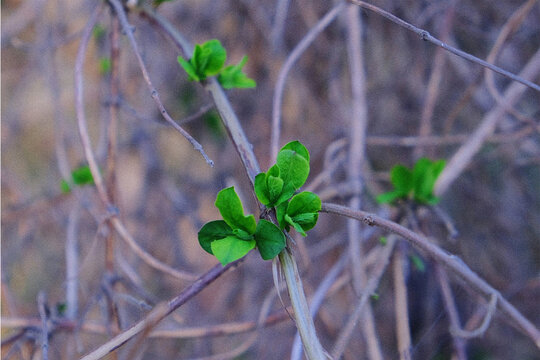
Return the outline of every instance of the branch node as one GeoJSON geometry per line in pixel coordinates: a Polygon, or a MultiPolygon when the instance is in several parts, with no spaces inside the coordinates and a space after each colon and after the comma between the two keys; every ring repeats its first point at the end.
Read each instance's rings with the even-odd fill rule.
{"type": "Polygon", "coordinates": [[[374,226],[375,224],[375,222],[372,216],[368,215],[363,217],[363,222],[369,226],[374,226]]]}

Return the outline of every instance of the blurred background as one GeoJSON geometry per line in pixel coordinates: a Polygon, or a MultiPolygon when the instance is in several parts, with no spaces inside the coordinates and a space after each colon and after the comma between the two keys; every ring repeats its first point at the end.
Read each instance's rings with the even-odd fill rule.
{"type": "MultiPolygon", "coordinates": [[[[87,164],[78,132],[74,92],[75,61],[82,33],[97,3],[92,1],[2,0],[1,136],[2,286],[2,357],[17,359],[40,358],[38,293],[44,293],[53,318],[71,320],[51,334],[49,358],[74,359],[107,341],[119,329],[125,329],[143,317],[157,303],[169,300],[193,281],[171,277],[147,265],[106,224],[106,212],[93,185],[85,186],[66,193],[61,188],[63,161],[72,170],[87,164]],[[78,308],[65,309],[69,252],[75,256],[78,308]],[[106,264],[106,238],[114,243],[113,269],[106,264]],[[114,304],[117,325],[112,326],[110,304],[114,304]]],[[[110,6],[105,4],[93,29],[84,64],[84,104],[91,140],[103,175],[107,177],[107,145],[111,106],[118,110],[115,201],[121,219],[142,248],[160,261],[191,275],[201,275],[218,262],[197,243],[197,231],[206,222],[220,217],[214,203],[218,190],[234,184],[249,213],[259,214],[244,169],[208,94],[200,84],[190,82],[175,58],[183,53],[138,6],[127,11],[143,60],[169,114],[200,142],[215,165],[212,169],[183,137],[163,121],[145,83],[126,35],[120,33],[118,63],[119,96],[111,95],[111,34],[114,27],[110,6]]],[[[368,124],[362,209],[378,212],[375,195],[390,190],[389,171],[396,163],[412,166],[419,156],[448,160],[498,103],[487,87],[483,68],[438,49],[375,13],[360,10],[368,124]],[[428,145],[422,147],[418,138],[423,117],[430,124],[428,145]]],[[[540,96],[529,89],[520,97],[467,168],[442,196],[439,206],[459,234],[450,240],[443,222],[428,209],[416,209],[420,227],[499,291],[534,324],[540,326],[540,96]]],[[[217,38],[228,51],[227,65],[239,62],[245,54],[249,59],[243,70],[258,83],[256,88],[226,91],[264,172],[270,164],[270,129],[274,89],[280,70],[293,49],[337,1],[179,1],[164,2],[155,10],[193,44],[217,38]]],[[[251,252],[239,268],[224,275],[160,324],[159,329],[194,329],[168,337],[164,335],[129,343],[116,353],[121,360],[134,352],[142,359],[184,359],[214,355],[237,359],[288,359],[296,328],[275,295],[271,263],[251,252]],[[272,322],[257,330],[253,330],[266,298],[272,322]],[[228,357],[219,355],[239,348],[255,334],[255,340],[247,350],[228,357]],[[219,323],[230,327],[230,335],[210,331],[219,323]]],[[[311,152],[311,174],[307,184],[326,201],[347,205],[352,189],[347,182],[348,137],[351,131],[352,105],[345,10],[306,49],[288,75],[283,99],[281,145],[299,139],[311,152]]],[[[540,47],[540,6],[534,0],[518,20],[508,23],[525,1],[378,1],[373,3],[458,48],[485,60],[505,28],[514,27],[494,56],[496,65],[518,74],[540,47]]],[[[451,359],[454,349],[433,262],[403,242],[408,264],[406,274],[413,359],[451,359]]],[[[296,238],[299,265],[308,298],[348,248],[346,220],[321,213],[317,227],[304,239],[296,238]]],[[[466,342],[469,359],[538,359],[539,353],[533,342],[497,313],[485,335],[466,342]]],[[[351,286],[348,270],[343,270],[314,322],[324,347],[330,350],[358,298],[351,286]]],[[[392,273],[386,270],[371,305],[384,358],[397,359],[392,273]]],[[[479,324],[487,304],[455,277],[450,277],[462,324],[479,324]]],[[[367,359],[365,342],[359,330],[351,339],[343,359],[367,359]]],[[[366,253],[381,246],[378,239],[386,234],[379,230],[361,238],[366,253]]],[[[511,81],[495,74],[494,85],[502,94],[511,81]]]]}

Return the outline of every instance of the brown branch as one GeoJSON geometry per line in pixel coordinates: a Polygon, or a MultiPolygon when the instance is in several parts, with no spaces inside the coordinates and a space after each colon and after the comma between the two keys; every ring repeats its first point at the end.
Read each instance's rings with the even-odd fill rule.
{"type": "Polygon", "coordinates": [[[282,102],[287,76],[292,67],[298,59],[324,29],[334,20],[344,7],[344,2],[340,2],[336,5],[312,28],[309,31],[296,46],[287,58],[280,71],[274,90],[274,95],[272,109],[272,119],[271,142],[270,151],[271,159],[271,163],[274,163],[278,154],[280,138],[281,118],[281,110],[282,102]]]}
{"type": "MultiPolygon", "coordinates": [[[[524,20],[538,0],[529,0],[516,10],[502,28],[486,60],[491,63],[494,63],[504,43],[510,34],[517,29],[517,28],[524,20]]],[[[532,122],[511,106],[506,104],[504,98],[497,89],[495,83],[493,73],[485,69],[484,73],[487,89],[497,102],[501,106],[505,107],[506,111],[523,121],[532,122]]]]}
{"type": "MultiPolygon", "coordinates": [[[[366,161],[366,136],[368,121],[366,93],[366,77],[364,73],[364,59],[362,49],[363,43],[362,20],[358,6],[347,5],[346,20],[347,33],[346,39],[351,87],[351,103],[352,111],[350,115],[350,127],[347,173],[348,182],[353,186],[354,193],[349,202],[349,206],[353,209],[360,209],[362,203],[361,194],[363,186],[362,182],[363,174],[362,170],[366,161]]],[[[350,219],[347,223],[350,263],[353,281],[353,287],[357,295],[361,294],[367,282],[366,271],[364,267],[364,253],[362,244],[365,240],[357,234],[361,234],[358,222],[350,219]]],[[[361,324],[362,333],[367,343],[369,358],[373,360],[383,359],[371,304],[366,303],[363,315],[364,320],[361,324]]]]}
{"type": "Polygon", "coordinates": [[[103,8],[103,3],[100,2],[95,8],[83,32],[77,53],[75,64],[75,89],[76,113],[78,124],[79,133],[84,150],[85,156],[92,174],[93,178],[95,184],[102,202],[109,209],[110,203],[105,187],[92,147],[89,135],[84,107],[84,85],[83,70],[85,57],[89,41],[91,37],[93,29],[103,8]]]}
{"type": "Polygon", "coordinates": [[[396,241],[396,236],[390,236],[386,245],[380,251],[375,267],[372,271],[368,281],[363,289],[362,294],[358,301],[352,314],[350,314],[348,321],[342,328],[337,337],[331,355],[333,359],[339,359],[345,350],[346,346],[354,332],[354,329],[361,315],[364,311],[364,307],[377,288],[381,278],[388,266],[396,241]]]}
{"type": "Polygon", "coordinates": [[[49,315],[47,307],[47,303],[46,294],[42,291],[40,291],[37,298],[39,314],[40,314],[41,324],[40,338],[41,344],[41,356],[43,360],[48,360],[49,338],[49,328],[48,324],[49,320],[49,315]]]}
{"type": "Polygon", "coordinates": [[[103,357],[115,350],[134,337],[146,329],[149,323],[152,324],[157,323],[162,320],[189,300],[200,292],[219,277],[229,270],[236,268],[244,259],[240,259],[224,267],[218,264],[203,275],[194,283],[186,288],[177,296],[170,300],[167,304],[167,310],[159,313],[159,316],[147,316],[128,329],[119,334],[96,349],[88,354],[82,357],[81,360],[95,360],[103,357]]]}
{"type": "MultiPolygon", "coordinates": [[[[488,137],[493,133],[498,122],[506,112],[506,106],[510,106],[517,101],[527,88],[522,85],[517,83],[513,83],[507,87],[507,89],[504,94],[505,102],[505,106],[499,105],[485,115],[481,123],[473,133],[468,140],[452,157],[436,182],[434,191],[435,195],[441,195],[448,189],[453,182],[465,169],[469,165],[473,158],[478,152],[488,137]]],[[[520,73],[523,78],[534,78],[540,71],[540,47],[531,58],[520,73]]]]}
{"type": "MultiPolygon", "coordinates": [[[[451,328],[461,328],[458,311],[454,299],[446,271],[438,264],[436,264],[435,268],[437,280],[438,280],[445,309],[450,321],[451,328]]],[[[453,335],[453,342],[456,356],[458,360],[467,360],[466,351],[466,342],[461,338],[453,335]]]]}
{"type": "MultiPolygon", "coordinates": [[[[437,48],[433,62],[433,66],[426,89],[425,98],[420,119],[420,125],[418,134],[421,138],[432,134],[432,119],[437,99],[441,90],[440,86],[442,81],[445,61],[444,50],[441,48],[437,48]]],[[[441,39],[446,40],[449,36],[452,22],[454,17],[455,1],[450,1],[449,8],[442,21],[441,39]]],[[[427,152],[425,148],[419,144],[415,149],[414,154],[414,158],[419,158],[426,155],[431,156],[431,151],[427,152]]]]}
{"type": "Polygon", "coordinates": [[[402,246],[398,246],[393,256],[393,271],[394,297],[394,309],[396,321],[396,329],[399,355],[401,360],[408,360],[412,359],[412,354],[411,337],[409,324],[409,320],[407,296],[407,289],[405,280],[404,267],[405,262],[404,255],[404,250],[402,246]]]}
{"type": "Polygon", "coordinates": [[[370,226],[376,226],[385,230],[396,234],[402,237],[414,246],[423,251],[430,257],[437,262],[443,265],[466,282],[471,288],[485,297],[490,298],[494,295],[497,299],[500,310],[508,317],[519,330],[532,339],[538,348],[540,348],[540,331],[512,305],[495,289],[473,271],[458,257],[447,252],[431,242],[425,236],[415,233],[408,229],[396,223],[378,216],[378,215],[360,210],[355,211],[344,206],[333,204],[323,203],[321,212],[331,213],[356,219],[370,226]]]}
{"type": "Polygon", "coordinates": [[[394,15],[376,6],[359,0],[347,0],[351,3],[370,10],[411,31],[418,35],[422,40],[427,41],[469,61],[480,65],[500,74],[524,85],[532,89],[540,92],[540,85],[535,84],[523,77],[514,74],[501,68],[487,62],[468,53],[453,47],[432,36],[428,31],[418,28],[394,15]]]}
{"type": "Polygon", "coordinates": [[[483,321],[477,329],[471,330],[464,330],[458,327],[451,327],[450,331],[452,335],[462,338],[469,339],[482,336],[488,328],[491,322],[491,320],[496,310],[497,301],[497,297],[494,293],[490,299],[487,311],[483,321]]]}
{"type": "Polygon", "coordinates": [[[135,54],[144,79],[150,92],[152,98],[155,102],[161,114],[165,120],[192,144],[195,150],[199,151],[209,165],[213,167],[213,161],[207,156],[201,144],[179,125],[174,121],[165,108],[161,100],[158,92],[152,83],[147,70],[146,66],[138,49],[138,46],[133,34],[132,28],[128,21],[123,5],[117,0],[109,0],[110,4],[113,6],[120,21],[123,30],[128,37],[133,50],[135,54]]]}

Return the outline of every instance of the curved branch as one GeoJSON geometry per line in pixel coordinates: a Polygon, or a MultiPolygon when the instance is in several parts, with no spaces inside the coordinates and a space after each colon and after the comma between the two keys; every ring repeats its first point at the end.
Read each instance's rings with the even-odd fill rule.
{"type": "Polygon", "coordinates": [[[540,348],[540,331],[512,305],[495,289],[473,271],[458,257],[447,252],[431,242],[424,236],[416,233],[394,222],[382,218],[375,214],[359,210],[356,211],[340,205],[324,203],[323,202],[321,212],[336,214],[359,220],[370,226],[376,226],[392,233],[399,235],[416,247],[422,250],[435,261],[445,266],[457,275],[476,291],[486,297],[496,297],[501,311],[512,320],[516,327],[533,340],[538,348],[540,348]]]}
{"type": "Polygon", "coordinates": [[[110,0],[111,5],[113,6],[123,29],[129,40],[137,59],[140,68],[152,98],[158,107],[161,114],[165,120],[179,132],[193,145],[194,149],[201,153],[207,163],[213,168],[214,163],[206,154],[201,144],[171,118],[164,106],[159,96],[158,92],[151,82],[148,72],[140,54],[137,44],[133,35],[132,28],[128,22],[127,17],[122,4],[117,0],[110,0]]]}
{"type": "Polygon", "coordinates": [[[418,28],[413,25],[390,13],[374,5],[366,3],[362,1],[354,0],[347,0],[351,3],[370,10],[411,31],[418,35],[422,40],[427,41],[469,61],[480,65],[522,84],[532,89],[540,92],[540,86],[520,76],[514,74],[468,53],[453,47],[432,36],[428,31],[418,28]]]}
{"type": "Polygon", "coordinates": [[[279,148],[279,143],[281,120],[281,108],[285,84],[288,74],[294,64],[303,53],[315,39],[337,16],[344,7],[345,3],[340,1],[338,5],[334,6],[306,35],[293,50],[282,67],[279,74],[278,79],[275,86],[272,113],[271,147],[270,149],[271,159],[271,163],[275,162],[279,148]]]}

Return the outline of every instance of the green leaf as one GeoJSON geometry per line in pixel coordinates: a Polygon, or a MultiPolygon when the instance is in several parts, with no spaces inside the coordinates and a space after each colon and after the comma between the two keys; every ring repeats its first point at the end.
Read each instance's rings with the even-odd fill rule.
{"type": "Polygon", "coordinates": [[[276,213],[276,217],[280,226],[281,231],[282,230],[284,229],[288,231],[289,227],[285,219],[286,211],[287,213],[288,204],[287,202],[283,202],[275,207],[276,213]]]}
{"type": "Polygon", "coordinates": [[[296,222],[287,214],[286,213],[284,218],[287,223],[295,228],[295,230],[305,237],[307,235],[300,224],[296,222]]]}
{"type": "Polygon", "coordinates": [[[263,204],[267,206],[269,206],[270,202],[270,197],[266,180],[267,175],[262,172],[257,175],[256,176],[254,182],[254,187],[255,193],[259,201],[263,204]]]}
{"type": "Polygon", "coordinates": [[[414,254],[410,256],[410,259],[416,269],[421,272],[425,272],[425,268],[426,268],[425,264],[421,257],[415,254],[414,254]]]}
{"type": "Polygon", "coordinates": [[[392,168],[390,176],[392,184],[393,184],[395,189],[402,193],[407,194],[413,189],[413,175],[410,169],[402,165],[397,165],[392,168]]]}
{"type": "Polygon", "coordinates": [[[276,212],[279,223],[280,221],[280,226],[285,227],[284,223],[293,226],[298,232],[304,236],[306,236],[305,232],[311,229],[315,226],[318,219],[318,212],[321,208],[321,200],[316,194],[309,192],[302,192],[302,193],[295,195],[288,204],[285,211],[283,206],[278,210],[276,212]]]}
{"type": "Polygon", "coordinates": [[[248,252],[254,248],[256,244],[255,240],[246,241],[239,239],[234,236],[229,236],[222,239],[213,241],[211,244],[211,248],[212,252],[220,262],[224,266],[228,264],[245,256],[248,252]]]}
{"type": "Polygon", "coordinates": [[[256,195],[260,202],[269,207],[274,207],[282,191],[283,187],[283,180],[279,176],[280,171],[277,165],[273,165],[266,173],[261,173],[256,176],[254,186],[256,195]]]}
{"type": "Polygon", "coordinates": [[[249,234],[254,234],[256,227],[255,219],[253,215],[244,216],[244,212],[241,201],[235,191],[233,186],[219,191],[215,204],[219,210],[224,220],[230,227],[234,229],[238,228],[243,230],[249,234]]]}
{"type": "Polygon", "coordinates": [[[321,201],[317,194],[310,192],[305,191],[293,196],[288,206],[287,213],[288,214],[293,217],[304,213],[317,213],[321,208],[321,201]]]}
{"type": "Polygon", "coordinates": [[[99,64],[100,74],[104,75],[109,73],[111,70],[111,64],[112,66],[111,59],[108,57],[101,57],[99,60],[99,64]]]}
{"type": "Polygon", "coordinates": [[[282,192],[283,188],[284,182],[281,178],[272,176],[273,175],[269,175],[267,178],[267,185],[269,196],[271,203],[275,203],[279,197],[282,192]]]}
{"type": "Polygon", "coordinates": [[[201,44],[196,44],[194,50],[193,55],[189,61],[180,56],[178,58],[178,62],[184,69],[189,76],[189,81],[201,81],[205,80],[207,76],[213,76],[218,75],[225,63],[226,59],[226,51],[217,39],[213,39],[201,44]]]}
{"type": "Polygon", "coordinates": [[[69,184],[66,180],[62,179],[60,185],[60,186],[62,193],[66,194],[71,192],[71,188],[69,184]]]}
{"type": "Polygon", "coordinates": [[[186,72],[190,81],[199,81],[201,80],[196,70],[192,64],[184,59],[183,57],[179,56],[178,56],[177,60],[182,67],[186,72]]]}
{"type": "Polygon", "coordinates": [[[288,143],[278,154],[276,163],[280,171],[279,177],[283,180],[283,189],[281,194],[275,204],[279,204],[289,199],[294,193],[298,189],[304,184],[308,177],[310,168],[308,159],[306,159],[305,152],[299,152],[295,150],[287,148],[288,143]]]}
{"type": "Polygon", "coordinates": [[[192,59],[190,61],[202,81],[208,76],[214,76],[218,74],[224,66],[226,59],[226,51],[221,44],[219,40],[215,39],[212,39],[200,45],[196,45],[192,59]]]}
{"type": "Polygon", "coordinates": [[[215,220],[207,223],[202,227],[198,233],[198,237],[199,243],[204,250],[211,254],[213,254],[211,246],[211,243],[217,240],[225,238],[229,236],[234,236],[233,230],[231,228],[225,221],[221,220],[215,220]]]}
{"type": "Polygon", "coordinates": [[[248,78],[246,74],[241,71],[243,67],[247,61],[247,56],[244,56],[240,62],[236,65],[230,65],[224,68],[218,76],[218,80],[222,86],[226,89],[237,88],[253,88],[256,86],[256,82],[252,79],[248,78]]]}
{"type": "Polygon", "coordinates": [[[91,172],[89,166],[82,166],[72,171],[72,175],[73,181],[75,185],[81,185],[94,184],[94,180],[91,172]]]}
{"type": "Polygon", "coordinates": [[[56,305],[56,310],[58,315],[60,316],[64,316],[67,309],[67,304],[64,302],[57,302],[56,305]]]}
{"type": "Polygon", "coordinates": [[[438,200],[433,194],[434,186],[438,177],[444,168],[445,164],[445,160],[440,160],[433,162],[429,159],[425,158],[421,158],[416,163],[413,170],[414,192],[414,199],[421,203],[435,204],[438,200]]]}
{"type": "Polygon", "coordinates": [[[246,241],[253,240],[253,235],[249,234],[243,230],[241,229],[233,229],[233,232],[236,237],[242,240],[246,241]]]}
{"type": "Polygon", "coordinates": [[[309,152],[307,149],[301,142],[297,141],[294,141],[290,142],[284,146],[283,146],[281,150],[290,150],[294,151],[306,159],[309,164],[310,158],[309,152]]]}
{"type": "MultiPolygon", "coordinates": [[[[94,185],[94,180],[91,172],[89,166],[85,165],[73,170],[71,174],[73,184],[77,186],[90,185],[94,185]]],[[[60,183],[60,188],[63,193],[68,193],[72,190],[70,185],[67,180],[62,179],[60,183]]]]}
{"type": "Polygon", "coordinates": [[[407,196],[401,192],[397,191],[390,191],[392,192],[388,192],[381,194],[377,195],[376,200],[378,203],[382,204],[387,203],[391,203],[400,198],[403,198],[407,196]]]}
{"type": "Polygon", "coordinates": [[[156,5],[156,7],[162,4],[162,3],[174,1],[176,0],[154,0],[153,3],[155,7],[156,5]]]}
{"type": "Polygon", "coordinates": [[[421,158],[415,164],[412,171],[402,165],[397,165],[392,168],[391,175],[391,180],[395,190],[377,196],[377,202],[382,203],[390,203],[400,198],[405,198],[409,197],[412,191],[412,197],[417,203],[430,204],[435,204],[440,200],[433,195],[434,186],[437,179],[444,168],[445,164],[445,160],[439,160],[434,162],[427,158],[421,158]]]}
{"type": "Polygon", "coordinates": [[[106,28],[99,24],[98,24],[93,28],[92,32],[94,37],[96,41],[100,41],[103,40],[107,33],[107,32],[106,28]]]}
{"type": "Polygon", "coordinates": [[[261,256],[264,260],[268,260],[272,259],[276,256],[285,248],[286,244],[285,236],[281,230],[276,226],[270,222],[263,219],[261,219],[258,224],[255,234],[255,240],[261,256]]]}

